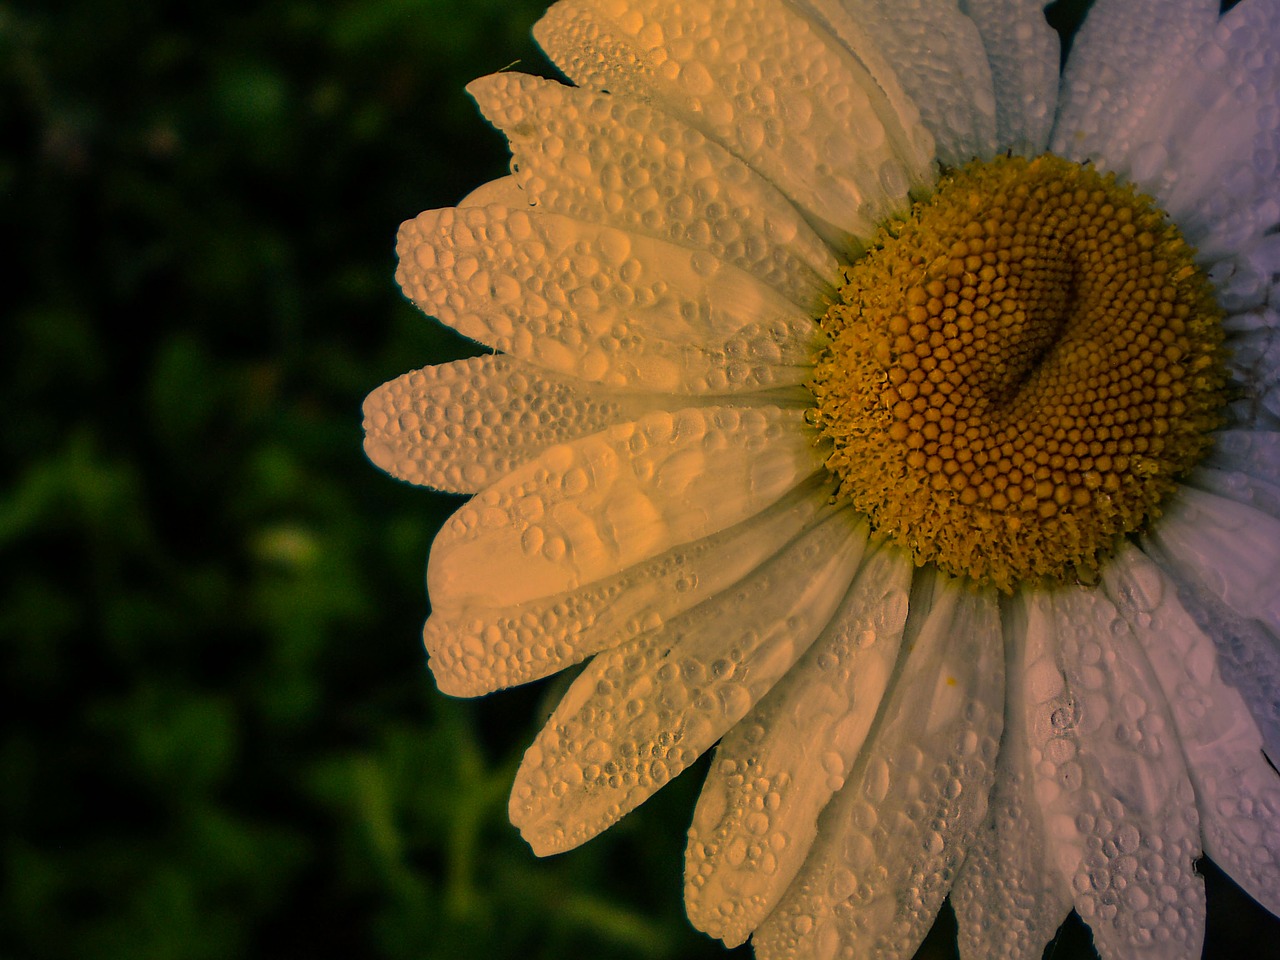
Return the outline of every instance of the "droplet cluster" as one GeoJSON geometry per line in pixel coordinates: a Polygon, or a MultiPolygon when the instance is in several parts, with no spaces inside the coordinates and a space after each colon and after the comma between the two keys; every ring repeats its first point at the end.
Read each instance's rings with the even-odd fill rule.
{"type": "Polygon", "coordinates": [[[1220,312],[1189,248],[1152,202],[1109,177],[1053,156],[974,163],[942,181],[936,195],[882,230],[875,250],[850,268],[840,302],[822,320],[830,341],[809,384],[817,405],[810,416],[833,445],[827,465],[840,481],[840,495],[870,516],[874,528],[910,550],[917,560],[1009,590],[1018,582],[1091,576],[1120,536],[1138,529],[1210,446],[1209,433],[1219,425],[1225,380],[1220,312]]]}
{"type": "Polygon", "coordinates": [[[824,502],[814,484],[803,484],[776,504],[718,533],[678,545],[653,558],[570,591],[502,607],[435,607],[423,631],[432,671],[442,691],[457,696],[474,696],[544,677],[662,626],[665,622],[729,588],[769,559],[779,543],[789,542],[810,523],[824,502]]]}
{"type": "Polygon", "coordinates": [[[838,585],[850,582],[860,556],[848,511],[833,511],[738,584],[636,639],[596,657],[574,683],[522,761],[510,799],[509,816],[539,855],[571,848],[596,835],[653,793],[724,736],[793,665],[829,620],[842,595],[838,585]]]}
{"type": "Polygon", "coordinates": [[[1193,870],[1202,842],[1195,797],[1167,707],[1167,701],[1132,630],[1101,589],[1069,588],[1022,593],[1028,612],[1028,627],[1015,656],[1026,680],[1023,716],[1028,736],[1035,795],[1043,811],[1058,870],[1069,887],[1075,910],[1090,926],[1101,951],[1126,956],[1145,949],[1152,956],[1186,956],[1202,936],[1204,886],[1193,870]]]}
{"type": "Polygon", "coordinates": [[[917,112],[890,71],[873,71],[870,62],[881,59],[873,48],[853,54],[802,11],[766,0],[737,0],[713,4],[667,0],[611,0],[607,3],[566,0],[554,6],[534,30],[539,43],[576,84],[652,102],[721,143],[781,188],[829,240],[837,244],[870,234],[874,224],[901,207],[910,188],[927,182],[933,144],[923,126],[911,122],[917,112]]]}
{"type": "Polygon", "coordinates": [[[475,81],[467,87],[488,119],[506,134],[512,151],[512,173],[530,203],[539,209],[662,239],[686,248],[700,249],[753,275],[804,307],[835,292],[830,286],[837,269],[836,259],[779,190],[718,143],[687,124],[641,101],[505,71],[475,81]]]}

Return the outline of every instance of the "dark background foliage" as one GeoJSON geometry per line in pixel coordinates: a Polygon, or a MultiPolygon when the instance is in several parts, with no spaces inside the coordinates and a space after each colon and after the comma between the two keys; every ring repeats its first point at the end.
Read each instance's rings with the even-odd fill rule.
{"type": "MultiPolygon", "coordinates": [[[[555,680],[470,703],[438,694],[416,638],[427,606],[421,577],[432,536],[459,500],[396,484],[369,467],[360,450],[360,401],[371,387],[417,366],[469,354],[471,346],[409,307],[392,283],[395,225],[422,208],[447,205],[506,169],[506,150],[461,91],[468,79],[509,66],[550,72],[528,35],[544,0],[228,0],[0,3],[0,208],[11,248],[3,273],[0,643],[0,817],[0,957],[16,960],[239,957],[530,958],[737,958],[687,926],[680,901],[682,841],[703,769],[692,770],[602,838],[571,854],[538,862],[505,819],[506,794],[520,756],[564,684],[555,680]]],[[[1226,884],[1213,883],[1215,939],[1262,916],[1226,884]]],[[[1091,956],[1087,931],[1072,923],[1053,949],[1055,958],[1091,956]]],[[[947,911],[921,956],[954,956],[947,911]]],[[[1069,30],[1084,4],[1067,3],[1052,12],[1069,30]]],[[[1237,956],[1227,940],[1210,956],[1237,956]]]]}

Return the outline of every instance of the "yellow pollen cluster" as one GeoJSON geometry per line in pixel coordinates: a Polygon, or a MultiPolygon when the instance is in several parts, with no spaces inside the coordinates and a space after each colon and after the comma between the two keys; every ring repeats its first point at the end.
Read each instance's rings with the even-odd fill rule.
{"type": "Polygon", "coordinates": [[[1025,581],[1090,579],[1119,539],[1155,515],[1177,479],[1205,454],[1224,399],[1221,317],[1208,281],[1192,262],[1193,252],[1150,199],[1088,167],[1048,156],[976,162],[948,176],[906,219],[886,224],[871,251],[848,269],[840,300],[821,321],[829,340],[809,386],[817,404],[810,417],[833,446],[827,465],[839,481],[839,495],[868,515],[876,531],[910,550],[916,560],[1008,590],[1025,581]]]}

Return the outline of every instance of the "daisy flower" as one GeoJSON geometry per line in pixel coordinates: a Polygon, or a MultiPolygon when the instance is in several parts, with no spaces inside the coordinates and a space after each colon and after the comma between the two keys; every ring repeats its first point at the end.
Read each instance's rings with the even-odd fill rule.
{"type": "Polygon", "coordinates": [[[535,27],[535,38],[574,85],[507,72],[476,80],[468,90],[512,146],[512,174],[402,226],[398,280],[416,305],[493,353],[410,373],[376,390],[366,402],[366,450],[376,465],[409,482],[474,495],[447,523],[431,549],[426,647],[441,691],[466,697],[537,679],[590,658],[523,759],[509,814],[538,855],[572,849],[607,828],[715,745],[686,848],[685,899],[692,923],[731,946],[750,938],[760,958],[909,957],[950,894],[963,958],[1035,958],[1072,908],[1090,927],[1102,958],[1200,956],[1206,897],[1194,862],[1206,853],[1271,913],[1280,913],[1280,746],[1280,315],[1280,1],[1246,0],[1220,14],[1218,0],[1097,0],[1060,75],[1058,43],[1034,0],[561,0],[535,27]]]}

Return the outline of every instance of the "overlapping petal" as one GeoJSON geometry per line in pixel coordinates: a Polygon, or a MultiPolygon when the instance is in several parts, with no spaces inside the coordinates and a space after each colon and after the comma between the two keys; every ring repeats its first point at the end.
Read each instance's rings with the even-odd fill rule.
{"type": "Polygon", "coordinates": [[[1025,710],[1035,794],[1047,832],[1049,866],[1064,880],[1077,913],[1090,927],[1103,960],[1199,958],[1203,939],[1205,906],[1203,885],[1193,866],[1201,848],[1195,797],[1162,691],[1130,629],[1101,591],[1085,588],[1023,591],[1028,622],[1017,661],[1025,676],[1026,699],[1010,708],[1025,710]]]}
{"type": "Polygon", "coordinates": [[[690,126],[641,102],[514,73],[503,73],[476,80],[467,88],[488,118],[507,136],[513,155],[514,176],[532,202],[543,209],[705,251],[769,285],[815,316],[832,293],[838,262],[786,198],[738,158],[690,126]]]}
{"type": "Polygon", "coordinates": [[[1237,883],[1271,912],[1280,915],[1280,776],[1264,757],[1260,734],[1240,694],[1222,681],[1212,640],[1199,628],[1178,601],[1175,584],[1154,563],[1132,547],[1119,554],[1106,571],[1106,589],[1142,645],[1169,705],[1196,795],[1205,852],[1230,873],[1237,883]]]}
{"type": "Polygon", "coordinates": [[[799,208],[825,239],[844,249],[857,249],[883,219],[904,208],[908,191],[932,180],[933,143],[909,100],[896,91],[891,73],[875,76],[823,28],[788,4],[762,0],[561,0],[534,28],[539,44],[576,84],[651,101],[716,140],[780,188],[799,208]]]}
{"type": "Polygon", "coordinates": [[[908,958],[928,930],[986,810],[995,770],[1003,713],[1003,657],[999,613],[994,595],[940,575],[920,573],[913,588],[903,656],[869,741],[840,792],[822,814],[812,851],[779,905],[756,932],[753,943],[762,960],[826,958],[842,955],[908,958]]]}
{"type": "Polygon", "coordinates": [[[953,0],[933,0],[909,5],[891,0],[796,0],[796,6],[815,18],[854,55],[890,92],[899,88],[920,115],[920,121],[935,139],[935,156],[944,163],[957,166],[976,156],[990,156],[995,150],[995,102],[990,73],[981,39],[973,22],[961,14],[953,0]]]}
{"type": "Polygon", "coordinates": [[[988,815],[970,847],[951,894],[958,923],[958,947],[962,960],[1041,960],[1044,947],[1072,907],[1071,891],[1064,877],[1056,870],[1046,817],[1037,799],[1038,753],[1031,745],[1039,736],[1034,724],[1039,698],[1053,699],[1059,690],[1052,666],[1027,659],[1041,650],[1031,650],[1027,641],[1028,617],[1025,603],[1009,604],[1001,612],[1006,641],[1005,715],[1000,752],[988,815]],[[1041,678],[1047,668],[1048,680],[1041,678]]]}
{"type": "Polygon", "coordinates": [[[416,305],[465,335],[556,373],[613,387],[672,393],[719,393],[757,390],[803,382],[817,342],[811,316],[768,286],[707,253],[554,214],[488,206],[426,211],[400,228],[398,281],[416,305]]]}
{"type": "Polygon", "coordinates": [[[546,854],[577,846],[613,823],[680,772],[741,719],[795,663],[830,620],[858,566],[866,541],[866,529],[845,510],[835,510],[734,587],[620,648],[597,656],[577,679],[524,757],[511,797],[510,817],[536,852],[546,854]]]}
{"type": "Polygon", "coordinates": [[[461,696],[473,696],[543,677],[663,625],[666,621],[731,587],[801,533],[828,501],[827,485],[814,479],[759,513],[710,536],[676,546],[659,555],[572,591],[500,607],[470,605],[434,610],[425,627],[424,638],[434,676],[443,692],[461,696]]]}
{"type": "Polygon", "coordinates": [[[975,24],[983,42],[993,83],[996,105],[996,140],[1001,147],[1030,157],[1042,152],[1048,143],[1058,97],[1059,39],[1044,18],[1042,0],[961,0],[960,8],[975,24]]]}
{"type": "Polygon", "coordinates": [[[817,829],[818,816],[834,793],[840,789],[859,756],[896,663],[907,613],[912,564],[893,549],[885,546],[866,559],[846,597],[824,633],[760,704],[722,739],[694,814],[686,857],[686,904],[691,923],[732,946],[744,941],[775,906],[809,854],[817,829]]]}

